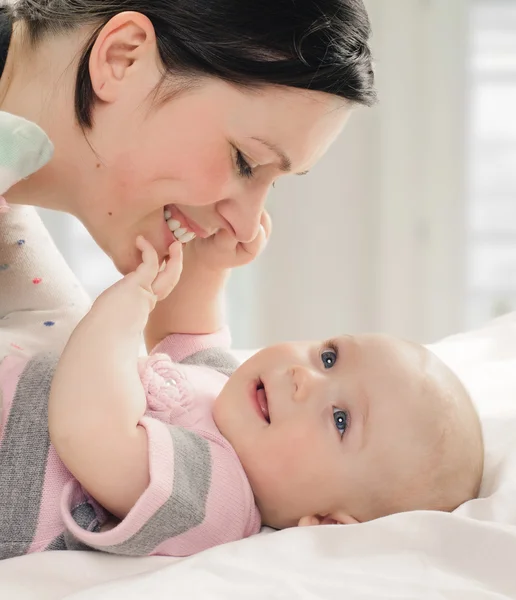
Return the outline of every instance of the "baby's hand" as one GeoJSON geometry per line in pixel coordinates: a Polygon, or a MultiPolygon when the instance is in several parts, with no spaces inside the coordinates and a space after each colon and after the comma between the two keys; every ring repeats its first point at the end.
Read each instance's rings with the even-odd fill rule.
{"type": "Polygon", "coordinates": [[[182,245],[177,243],[172,244],[169,249],[169,258],[161,270],[158,256],[153,246],[140,235],[135,243],[142,254],[142,263],[132,272],[103,292],[94,302],[92,310],[97,316],[102,315],[107,327],[119,330],[125,329],[127,333],[136,332],[141,333],[147,322],[149,314],[154,308],[157,301],[166,298],[174,288],[179,280],[182,269],[182,245]]]}
{"type": "Polygon", "coordinates": [[[240,243],[227,230],[221,230],[207,239],[197,238],[185,246],[185,254],[192,257],[211,269],[216,270],[222,270],[245,265],[253,261],[264,248],[271,232],[271,220],[269,214],[264,210],[261,219],[260,229],[255,239],[248,243],[240,243]]]}
{"type": "Polygon", "coordinates": [[[155,297],[156,300],[162,300],[167,297],[178,283],[182,269],[182,245],[177,243],[172,244],[169,248],[169,257],[161,270],[157,253],[152,245],[142,236],[138,236],[136,243],[137,247],[142,253],[142,262],[133,273],[126,276],[126,278],[132,284],[133,282],[155,297]]]}

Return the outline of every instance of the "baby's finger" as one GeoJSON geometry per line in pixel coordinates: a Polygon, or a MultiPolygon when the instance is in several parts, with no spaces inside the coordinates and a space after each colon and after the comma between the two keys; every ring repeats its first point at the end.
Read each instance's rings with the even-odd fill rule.
{"type": "Polygon", "coordinates": [[[237,239],[228,231],[224,229],[220,229],[212,238],[214,247],[219,251],[228,252],[234,251],[238,243],[237,239]]]}
{"type": "Polygon", "coordinates": [[[272,222],[271,218],[269,214],[265,209],[262,213],[261,218],[261,225],[263,226],[265,234],[266,239],[267,241],[270,237],[272,229],[272,222]]]}
{"type": "Polygon", "coordinates": [[[159,262],[157,254],[153,246],[142,236],[138,236],[136,242],[136,246],[142,253],[142,262],[135,271],[136,279],[140,286],[152,292],[152,284],[159,270],[159,262]]]}
{"type": "Polygon", "coordinates": [[[177,242],[172,244],[169,250],[169,258],[164,268],[158,274],[152,286],[152,290],[158,300],[162,300],[168,296],[178,283],[181,275],[183,264],[183,253],[182,244],[177,242]]]}
{"type": "Polygon", "coordinates": [[[267,242],[267,235],[264,226],[260,223],[259,231],[255,239],[248,243],[243,243],[237,248],[237,252],[242,258],[245,262],[249,262],[253,259],[260,254],[260,253],[264,248],[267,242]]]}
{"type": "Polygon", "coordinates": [[[253,259],[261,253],[265,247],[271,234],[272,224],[270,216],[268,212],[264,210],[261,215],[259,231],[255,239],[248,243],[242,244],[239,250],[244,253],[248,255],[248,260],[253,259]]]}
{"type": "Polygon", "coordinates": [[[317,525],[319,524],[319,520],[314,516],[305,516],[300,519],[298,523],[298,527],[305,527],[317,525]]]}
{"type": "Polygon", "coordinates": [[[158,260],[157,254],[154,248],[151,243],[146,240],[142,235],[138,235],[136,239],[136,245],[138,249],[142,252],[142,258],[143,262],[149,262],[157,264],[158,260]]]}

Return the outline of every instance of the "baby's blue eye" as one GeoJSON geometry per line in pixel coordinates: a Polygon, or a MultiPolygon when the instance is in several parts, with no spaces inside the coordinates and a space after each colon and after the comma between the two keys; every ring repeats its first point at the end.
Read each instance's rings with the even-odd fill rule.
{"type": "Polygon", "coordinates": [[[333,411],[333,416],[335,424],[339,432],[343,435],[348,427],[348,420],[349,420],[347,412],[340,409],[334,408],[333,411]]]}
{"type": "Polygon", "coordinates": [[[337,354],[335,351],[331,350],[327,350],[321,353],[321,359],[323,363],[325,369],[329,369],[333,367],[335,364],[337,360],[337,354]]]}

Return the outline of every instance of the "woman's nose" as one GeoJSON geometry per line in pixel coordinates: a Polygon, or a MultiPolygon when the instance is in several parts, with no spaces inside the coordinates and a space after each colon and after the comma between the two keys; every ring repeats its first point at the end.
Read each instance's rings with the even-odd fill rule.
{"type": "Polygon", "coordinates": [[[248,243],[255,239],[259,231],[261,217],[268,194],[269,188],[261,186],[261,187],[239,197],[221,201],[218,204],[218,212],[231,226],[238,241],[242,243],[248,243]]]}

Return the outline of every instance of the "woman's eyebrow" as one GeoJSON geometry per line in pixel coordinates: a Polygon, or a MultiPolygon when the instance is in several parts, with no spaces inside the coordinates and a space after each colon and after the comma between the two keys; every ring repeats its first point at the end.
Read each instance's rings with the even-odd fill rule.
{"type": "Polygon", "coordinates": [[[262,144],[277,155],[280,160],[280,167],[281,171],[287,173],[291,172],[292,168],[292,164],[290,159],[284,151],[276,145],[261,138],[253,137],[249,138],[262,144]]]}
{"type": "MultiPolygon", "coordinates": [[[[261,138],[253,137],[249,139],[252,139],[264,145],[276,154],[280,160],[280,167],[281,171],[287,173],[291,172],[292,168],[292,164],[290,159],[284,151],[276,145],[261,138]]],[[[308,174],[309,170],[301,172],[295,174],[301,176],[308,174]]]]}
{"type": "MultiPolygon", "coordinates": [[[[249,139],[252,139],[264,145],[278,156],[280,160],[280,168],[282,172],[289,173],[292,169],[291,160],[283,150],[274,144],[267,141],[261,138],[253,137],[249,139]]],[[[308,174],[310,170],[305,170],[305,171],[297,173],[294,175],[301,176],[308,174]]]]}

